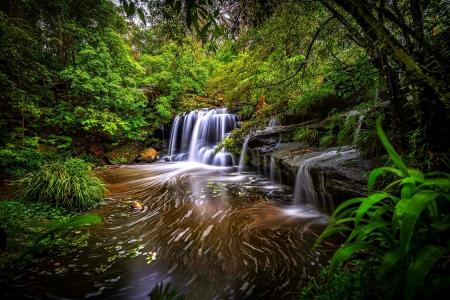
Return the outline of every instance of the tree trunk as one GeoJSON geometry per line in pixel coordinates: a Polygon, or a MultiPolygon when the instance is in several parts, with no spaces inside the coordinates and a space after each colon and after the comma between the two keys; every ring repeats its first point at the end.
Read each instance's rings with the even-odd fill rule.
{"type": "Polygon", "coordinates": [[[58,45],[58,51],[57,53],[58,61],[61,65],[62,61],[63,43],[62,29],[62,25],[61,16],[58,16],[58,40],[59,38],[58,45]]]}

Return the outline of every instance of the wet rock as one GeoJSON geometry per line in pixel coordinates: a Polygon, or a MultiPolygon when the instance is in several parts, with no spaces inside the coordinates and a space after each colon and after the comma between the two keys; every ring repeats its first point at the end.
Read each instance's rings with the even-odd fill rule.
{"type": "Polygon", "coordinates": [[[133,201],[131,204],[130,208],[134,210],[142,210],[143,208],[143,206],[137,201],[133,201]]]}
{"type": "Polygon", "coordinates": [[[133,144],[126,144],[122,146],[121,146],[116,149],[105,154],[105,156],[110,164],[130,164],[134,162],[137,157],[138,153],[139,155],[139,150],[137,146],[133,144]]]}
{"type": "Polygon", "coordinates": [[[152,141],[154,142],[150,143],[150,147],[156,149],[158,151],[160,151],[166,148],[166,143],[159,141],[152,141]]]}
{"type": "Polygon", "coordinates": [[[372,169],[382,166],[385,161],[379,158],[373,159],[368,159],[360,156],[354,150],[345,152],[349,147],[338,148],[334,147],[325,149],[309,147],[304,147],[302,143],[293,141],[293,135],[301,126],[308,126],[311,128],[325,128],[328,124],[326,119],[319,119],[312,122],[307,122],[303,124],[291,126],[281,126],[256,132],[249,140],[249,148],[247,154],[250,158],[250,164],[262,173],[270,175],[271,160],[273,159],[275,163],[276,173],[275,178],[279,179],[283,183],[294,187],[299,167],[308,159],[333,151],[340,151],[343,155],[334,155],[324,160],[312,161],[309,165],[308,169],[312,179],[315,191],[325,193],[331,195],[335,199],[342,200],[367,195],[367,178],[368,174],[372,169]]]}
{"type": "Polygon", "coordinates": [[[150,162],[154,161],[159,158],[158,153],[154,148],[150,147],[151,148],[147,148],[138,153],[137,157],[136,155],[136,160],[139,161],[150,161],[150,162]]]}

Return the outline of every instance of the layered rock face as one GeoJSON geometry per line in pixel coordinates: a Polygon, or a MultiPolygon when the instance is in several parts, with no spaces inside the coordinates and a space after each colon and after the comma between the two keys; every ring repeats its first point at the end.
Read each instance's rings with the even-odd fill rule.
{"type": "Polygon", "coordinates": [[[367,195],[367,176],[371,170],[384,165],[385,161],[379,158],[368,159],[359,155],[356,150],[349,147],[332,147],[328,148],[306,147],[300,142],[296,142],[293,138],[296,131],[303,126],[320,129],[327,125],[326,120],[319,119],[297,125],[272,127],[256,132],[249,138],[247,154],[250,159],[248,164],[278,181],[291,186],[295,186],[299,184],[296,180],[300,170],[308,173],[311,178],[314,192],[320,194],[326,194],[338,200],[343,200],[367,195]]]}

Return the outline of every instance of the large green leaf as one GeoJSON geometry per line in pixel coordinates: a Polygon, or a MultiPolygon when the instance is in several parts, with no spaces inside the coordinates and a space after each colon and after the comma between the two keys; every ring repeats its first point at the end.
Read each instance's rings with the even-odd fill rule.
{"type": "Polygon", "coordinates": [[[380,222],[373,222],[363,227],[358,233],[358,235],[356,239],[356,243],[357,243],[361,242],[364,238],[368,237],[369,234],[373,231],[380,228],[381,227],[386,227],[390,226],[391,223],[386,221],[382,221],[380,222]]]}
{"type": "Polygon", "coordinates": [[[408,169],[397,152],[395,150],[392,145],[389,141],[381,125],[381,120],[379,117],[377,120],[377,132],[380,139],[390,157],[400,170],[402,174],[404,177],[408,177],[409,175],[408,169]]]}
{"type": "Polygon", "coordinates": [[[405,252],[403,248],[398,245],[398,246],[395,247],[390,249],[386,254],[381,265],[379,273],[379,279],[382,280],[386,277],[387,274],[391,269],[398,261],[401,258],[405,255],[405,252]]]}
{"type": "Polygon", "coordinates": [[[389,194],[380,192],[369,196],[361,203],[357,211],[355,219],[355,226],[356,228],[359,224],[359,223],[365,214],[369,215],[371,214],[370,210],[374,205],[378,203],[384,206],[386,204],[382,202],[380,202],[390,196],[389,194]]]}
{"type": "Polygon", "coordinates": [[[379,167],[381,168],[377,168],[371,171],[368,178],[368,190],[369,194],[372,193],[373,187],[377,178],[382,172],[387,171],[391,172],[400,177],[403,177],[403,173],[399,170],[391,167],[379,167]]]}
{"type": "Polygon", "coordinates": [[[438,259],[442,257],[445,253],[450,251],[450,249],[442,247],[435,245],[427,245],[420,250],[414,257],[409,266],[406,278],[406,282],[407,286],[421,286],[425,285],[425,279],[429,271],[434,265],[438,259]]]}
{"type": "Polygon", "coordinates": [[[348,227],[344,227],[342,226],[340,227],[327,227],[325,230],[319,237],[316,241],[312,248],[312,250],[314,250],[316,246],[320,243],[320,241],[329,236],[333,234],[338,233],[345,231],[352,231],[352,229],[348,227]]]}

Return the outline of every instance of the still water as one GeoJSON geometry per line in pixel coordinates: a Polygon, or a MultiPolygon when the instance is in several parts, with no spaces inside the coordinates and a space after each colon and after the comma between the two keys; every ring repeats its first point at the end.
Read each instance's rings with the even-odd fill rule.
{"type": "Polygon", "coordinates": [[[103,223],[81,230],[89,232],[88,246],[65,256],[47,257],[39,264],[27,266],[4,293],[4,298],[21,299],[25,296],[35,299],[149,299],[147,295],[158,282],[169,283],[188,299],[297,299],[299,287],[304,286],[328,260],[335,249],[331,243],[322,243],[313,251],[309,250],[325,226],[329,215],[325,208],[316,208],[310,205],[294,204],[292,187],[276,184],[256,173],[248,172],[239,172],[237,167],[210,166],[189,162],[158,162],[148,165],[133,166],[105,171],[103,175],[109,186],[110,192],[104,204],[89,212],[102,216],[103,223]],[[139,201],[143,206],[143,210],[137,211],[130,210],[131,201],[139,201]],[[154,252],[157,258],[149,263],[154,252]]]}

